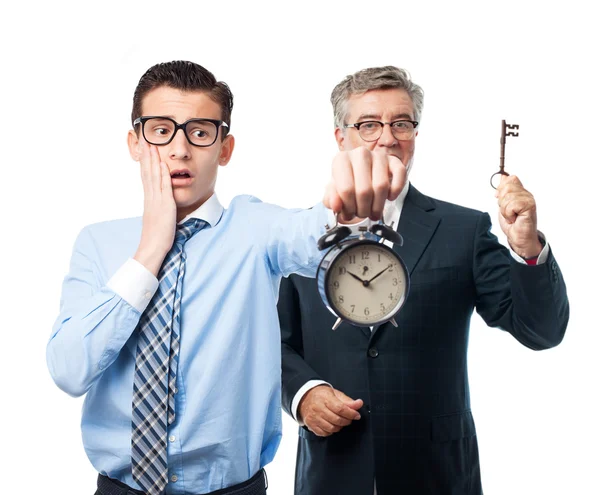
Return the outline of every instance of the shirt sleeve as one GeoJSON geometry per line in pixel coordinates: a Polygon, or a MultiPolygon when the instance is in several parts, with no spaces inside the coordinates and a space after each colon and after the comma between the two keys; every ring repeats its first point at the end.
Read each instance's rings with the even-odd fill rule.
{"type": "MultiPolygon", "coordinates": [[[[63,282],[59,315],[53,327],[46,351],[47,364],[51,375],[57,386],[70,395],[79,396],[85,394],[106,368],[112,364],[138,324],[141,314],[140,310],[103,282],[100,269],[101,263],[91,231],[87,227],[80,234],[76,240],[71,259],[69,271],[63,282]]],[[[124,297],[130,297],[132,302],[142,307],[125,287],[128,283],[123,283],[128,277],[119,271],[117,277],[111,281],[111,285],[123,291],[124,297]]],[[[135,271],[140,267],[123,269],[135,271]]]]}
{"type": "Polygon", "coordinates": [[[286,277],[295,272],[306,277],[315,277],[319,263],[327,250],[319,251],[317,244],[319,239],[325,232],[325,226],[328,221],[328,210],[320,203],[312,208],[301,210],[284,209],[270,205],[266,252],[269,263],[273,272],[286,277]]]}

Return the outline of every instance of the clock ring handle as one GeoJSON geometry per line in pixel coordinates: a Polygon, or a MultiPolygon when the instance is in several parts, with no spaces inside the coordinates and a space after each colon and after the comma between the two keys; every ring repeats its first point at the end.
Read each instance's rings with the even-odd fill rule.
{"type": "Polygon", "coordinates": [[[346,226],[338,224],[338,214],[334,212],[336,224],[330,229],[328,226],[326,226],[327,230],[325,234],[319,239],[317,243],[319,250],[323,250],[331,247],[337,244],[346,238],[351,235],[351,229],[346,226]]]}
{"type": "Polygon", "coordinates": [[[371,226],[369,230],[370,232],[379,237],[389,241],[400,246],[404,245],[403,244],[403,239],[401,235],[397,231],[383,223],[378,223],[371,226]]]}

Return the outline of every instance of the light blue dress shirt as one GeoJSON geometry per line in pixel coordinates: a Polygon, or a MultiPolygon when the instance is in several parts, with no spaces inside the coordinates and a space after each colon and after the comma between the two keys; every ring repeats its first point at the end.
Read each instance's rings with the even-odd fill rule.
{"type": "MultiPolygon", "coordinates": [[[[276,304],[280,279],[292,273],[313,277],[323,254],[316,245],[330,216],[321,204],[310,210],[288,210],[264,203],[250,196],[237,196],[225,211],[214,195],[191,216],[206,220],[211,226],[199,232],[185,244],[186,264],[181,307],[181,342],[177,381],[176,416],[168,431],[169,494],[206,493],[245,481],[273,459],[281,439],[280,336],[276,304]]],[[[131,474],[131,406],[136,347],[136,324],[157,287],[156,278],[132,258],[139,244],[142,226],[141,217],[94,224],[84,228],[76,240],[69,272],[63,283],[60,312],[47,347],[47,361],[52,378],[61,389],[73,396],[86,394],[81,423],[84,447],[91,462],[98,472],[139,489],[131,474]]]]}

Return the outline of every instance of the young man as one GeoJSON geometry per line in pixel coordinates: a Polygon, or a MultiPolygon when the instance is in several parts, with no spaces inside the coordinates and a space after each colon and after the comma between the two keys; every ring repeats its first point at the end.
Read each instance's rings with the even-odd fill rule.
{"type": "MultiPolygon", "coordinates": [[[[370,329],[343,324],[334,332],[330,331],[335,319],[322,305],[314,281],[294,276],[282,281],[279,308],[282,333],[283,407],[301,424],[296,473],[295,495],[319,495],[325,493],[396,495],[478,495],[482,494],[476,434],[471,412],[467,371],[467,351],[469,324],[474,307],[488,324],[509,331],[520,343],[533,349],[545,349],[560,344],[567,325],[569,310],[564,281],[549,246],[537,230],[535,200],[515,176],[504,178],[497,192],[501,226],[513,251],[512,255],[490,232],[490,215],[427,197],[407,182],[398,199],[386,203],[383,220],[395,226],[404,238],[404,246],[393,246],[405,261],[412,278],[407,302],[396,318],[398,329],[389,323],[370,329]]],[[[331,97],[335,118],[335,136],[340,150],[368,150],[398,157],[410,170],[423,103],[423,92],[403,70],[392,66],[361,70],[336,85],[331,97]]]]}
{"type": "Polygon", "coordinates": [[[234,138],[229,132],[233,97],[228,87],[200,65],[179,61],[152,66],[141,78],[134,94],[131,129],[127,138],[132,159],[140,162],[144,196],[144,217],[100,223],[83,228],[75,244],[69,273],[64,280],[60,312],[47,347],[47,360],[52,377],[60,388],[74,397],[86,394],[82,422],[83,442],[90,461],[99,472],[98,493],[103,495],[140,493],[157,494],[265,494],[263,467],[273,459],[281,437],[279,329],[276,308],[277,291],[281,276],[297,273],[313,277],[322,254],[316,244],[332,214],[325,208],[332,204],[343,216],[379,214],[385,198],[398,196],[407,175],[401,162],[373,152],[355,157],[343,153],[334,162],[333,177],[323,204],[306,211],[285,210],[243,195],[234,199],[226,211],[213,193],[219,166],[227,165],[234,148],[234,138]],[[386,186],[373,189],[380,177],[386,177],[386,186]]]}

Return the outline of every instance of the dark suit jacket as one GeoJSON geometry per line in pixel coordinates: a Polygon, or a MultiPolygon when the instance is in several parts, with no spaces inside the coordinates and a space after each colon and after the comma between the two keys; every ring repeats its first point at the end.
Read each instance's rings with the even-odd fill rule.
{"type": "Polygon", "coordinates": [[[476,432],[471,412],[467,371],[467,350],[470,320],[475,308],[488,325],[506,330],[525,346],[537,350],[553,347],[561,342],[568,322],[569,308],[563,277],[551,252],[545,264],[532,267],[517,263],[490,232],[491,222],[488,214],[433,199],[421,194],[411,185],[404,204],[398,229],[404,237],[404,247],[396,248],[406,263],[411,275],[411,289],[406,303],[396,318],[399,329],[388,323],[371,330],[344,323],[335,331],[330,330],[336,318],[324,307],[317,292],[315,280],[296,276],[281,281],[279,310],[282,333],[282,363],[283,407],[289,413],[295,393],[310,379],[322,379],[351,397],[366,400],[361,419],[329,437],[319,437],[300,427],[295,488],[296,495],[372,495],[375,476],[379,495],[478,495],[482,493],[476,432]]]}

